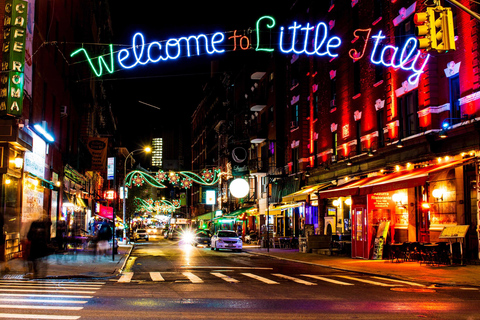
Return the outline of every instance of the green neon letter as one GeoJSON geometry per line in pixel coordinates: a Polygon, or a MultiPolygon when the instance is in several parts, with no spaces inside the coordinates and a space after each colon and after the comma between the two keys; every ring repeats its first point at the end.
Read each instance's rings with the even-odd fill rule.
{"type": "Polygon", "coordinates": [[[110,69],[103,57],[104,56],[100,56],[98,57],[99,63],[99,68],[98,72],[93,64],[92,59],[90,59],[89,55],[85,49],[83,48],[77,50],[72,53],[71,56],[72,57],[79,53],[83,51],[84,52],[88,62],[93,70],[97,77],[101,76],[103,72],[103,69],[102,64],[104,65],[107,70],[110,74],[113,73],[114,69],[113,49],[113,45],[111,43],[110,46],[110,69]]]}
{"type": "Polygon", "coordinates": [[[257,42],[256,51],[264,51],[271,52],[275,50],[272,48],[260,48],[260,30],[259,25],[260,27],[260,21],[264,19],[268,19],[272,22],[269,24],[267,22],[267,27],[268,29],[272,29],[275,25],[275,20],[273,17],[269,16],[263,16],[257,20],[256,27],[257,38],[257,42]]]}

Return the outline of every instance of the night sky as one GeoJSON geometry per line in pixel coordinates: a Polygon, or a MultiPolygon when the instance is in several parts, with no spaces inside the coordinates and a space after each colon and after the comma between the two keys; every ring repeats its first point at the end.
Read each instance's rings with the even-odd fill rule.
{"type": "MultiPolygon", "coordinates": [[[[115,72],[107,81],[114,89],[115,94],[112,103],[113,114],[118,117],[118,127],[125,145],[130,151],[148,144],[153,130],[168,130],[169,126],[182,126],[189,137],[191,116],[202,98],[202,87],[209,80],[211,59],[230,59],[237,57],[242,58],[240,54],[229,52],[221,54],[195,56],[140,66],[127,70],[123,69],[115,72]],[[139,103],[140,101],[156,106],[161,110],[139,103]]],[[[290,1],[258,1],[244,1],[236,3],[229,1],[171,1],[163,8],[157,8],[164,2],[154,1],[142,1],[140,7],[131,8],[136,4],[132,3],[126,5],[120,1],[110,1],[114,38],[114,50],[131,46],[133,34],[141,31],[145,36],[145,42],[166,40],[170,38],[227,31],[253,29],[258,18],[264,15],[273,15],[278,18],[288,12],[290,1]]]]}

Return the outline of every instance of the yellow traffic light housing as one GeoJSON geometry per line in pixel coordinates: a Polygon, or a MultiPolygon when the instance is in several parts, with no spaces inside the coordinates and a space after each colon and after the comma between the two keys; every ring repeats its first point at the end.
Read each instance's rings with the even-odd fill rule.
{"type": "Polygon", "coordinates": [[[455,42],[453,18],[451,8],[444,8],[440,6],[435,7],[428,7],[425,12],[419,12],[414,15],[414,23],[417,25],[415,29],[415,34],[418,40],[418,48],[428,51],[433,49],[439,52],[446,52],[450,50],[455,50],[455,42]]]}

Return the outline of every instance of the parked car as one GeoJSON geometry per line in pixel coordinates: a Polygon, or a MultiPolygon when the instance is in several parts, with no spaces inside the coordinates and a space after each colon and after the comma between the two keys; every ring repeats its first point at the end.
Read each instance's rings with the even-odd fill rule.
{"type": "Polygon", "coordinates": [[[147,229],[138,229],[136,230],[135,230],[133,238],[134,241],[141,240],[141,239],[147,241],[149,240],[149,236],[146,230],[147,229]]]}
{"type": "Polygon", "coordinates": [[[228,230],[220,230],[213,235],[211,239],[211,250],[228,249],[235,251],[242,251],[242,241],[240,237],[234,231],[228,230]]]}
{"type": "Polygon", "coordinates": [[[210,231],[208,230],[198,230],[195,235],[194,239],[193,244],[196,248],[197,245],[203,245],[210,246],[211,244],[211,238],[212,236],[210,231]]]}

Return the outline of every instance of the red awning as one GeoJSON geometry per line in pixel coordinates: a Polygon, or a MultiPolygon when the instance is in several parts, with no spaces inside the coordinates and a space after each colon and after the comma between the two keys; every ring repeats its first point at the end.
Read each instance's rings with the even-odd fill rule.
{"type": "Polygon", "coordinates": [[[413,169],[408,169],[389,174],[366,178],[353,181],[337,188],[318,192],[320,198],[326,198],[341,197],[357,195],[364,195],[414,187],[424,185],[431,175],[447,169],[453,168],[464,165],[473,160],[470,158],[425,167],[413,169]]]}

